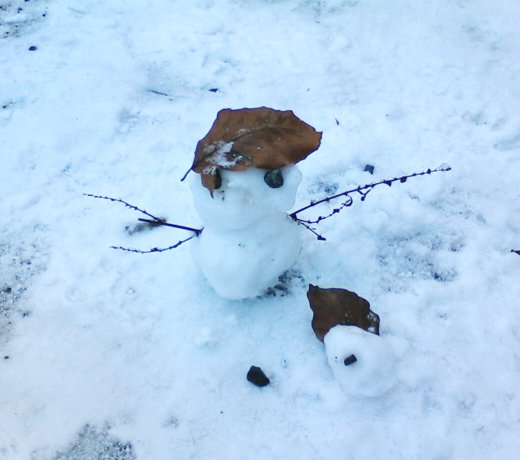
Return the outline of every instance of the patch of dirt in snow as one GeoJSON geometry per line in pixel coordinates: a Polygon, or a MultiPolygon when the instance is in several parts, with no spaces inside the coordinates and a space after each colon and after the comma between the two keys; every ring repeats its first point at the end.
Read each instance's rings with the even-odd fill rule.
{"type": "Polygon", "coordinates": [[[28,288],[32,278],[45,270],[47,258],[43,243],[37,237],[31,242],[17,241],[15,236],[4,234],[3,240],[0,241],[0,350],[7,341],[12,325],[17,318],[24,318],[29,316],[31,312],[23,308],[23,297],[28,288]]]}
{"type": "Polygon", "coordinates": [[[0,1],[0,38],[7,39],[5,38],[18,37],[23,32],[27,32],[34,29],[38,23],[42,22],[47,16],[47,2],[35,0],[30,1],[24,0],[0,1]]]}
{"type": "Polygon", "coordinates": [[[384,281],[389,291],[396,292],[404,292],[412,279],[421,280],[433,280],[439,282],[450,282],[456,278],[457,272],[450,262],[450,253],[460,252],[464,246],[463,237],[457,233],[443,232],[414,232],[382,240],[378,253],[379,264],[383,267],[384,281]]]}
{"type": "Polygon", "coordinates": [[[66,449],[57,453],[52,460],[89,460],[93,459],[100,460],[132,460],[136,459],[132,444],[128,442],[122,442],[108,434],[107,428],[99,430],[94,427],[87,424],[81,430],[78,435],[76,440],[66,449]]]}

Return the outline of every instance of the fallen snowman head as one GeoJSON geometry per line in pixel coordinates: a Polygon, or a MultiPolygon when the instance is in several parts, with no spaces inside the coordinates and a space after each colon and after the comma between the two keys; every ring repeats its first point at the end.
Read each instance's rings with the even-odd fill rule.
{"type": "Polygon", "coordinates": [[[302,175],[295,165],[317,149],[321,141],[321,134],[295,116],[292,111],[281,111],[262,107],[253,109],[221,110],[208,134],[198,142],[192,168],[200,176],[192,176],[190,185],[196,210],[204,224],[204,230],[194,242],[192,252],[195,262],[219,296],[230,299],[242,299],[258,296],[277,283],[280,275],[290,268],[298,257],[301,247],[298,226],[286,213],[293,205],[302,175]]]}
{"type": "Polygon", "coordinates": [[[395,383],[395,357],[389,342],[379,335],[379,316],[371,310],[368,301],[360,297],[356,293],[343,289],[337,288],[323,289],[310,283],[307,295],[313,313],[312,326],[317,338],[324,343],[328,362],[335,376],[346,394],[372,397],[380,396],[390,389],[395,383]]]}

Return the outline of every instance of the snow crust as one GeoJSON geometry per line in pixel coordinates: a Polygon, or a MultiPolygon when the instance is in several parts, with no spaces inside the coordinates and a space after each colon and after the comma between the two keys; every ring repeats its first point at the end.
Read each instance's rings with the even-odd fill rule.
{"type": "Polygon", "coordinates": [[[390,342],[382,337],[353,326],[338,325],[329,330],[324,339],[328,363],[345,393],[354,396],[379,397],[392,388],[396,381],[396,359],[390,342]],[[357,361],[349,365],[345,365],[344,360],[351,355],[355,356],[357,361]]]}
{"type": "MultiPolygon", "coordinates": [[[[100,452],[144,460],[173,459],[255,459],[517,460],[520,449],[520,313],[520,256],[509,251],[520,248],[520,3],[516,1],[464,0],[415,1],[355,0],[146,0],[5,0],[0,3],[0,455],[15,460],[98,458],[100,452]],[[216,294],[190,256],[192,240],[173,251],[144,255],[111,250],[112,245],[144,249],[167,247],[190,235],[184,231],[155,227],[136,232],[139,214],[118,204],[83,197],[86,192],[122,198],[172,222],[201,228],[188,184],[179,181],[192,162],[194,149],[220,109],[264,106],[291,111],[323,133],[322,147],[297,166],[303,173],[294,208],[356,186],[434,167],[446,161],[454,170],[375,189],[365,199],[318,225],[325,242],[300,227],[301,251],[285,280],[285,294],[229,302],[216,294]],[[381,319],[381,343],[392,343],[397,383],[379,398],[343,392],[328,363],[326,350],[313,334],[306,292],[309,283],[361,292],[381,319]],[[251,364],[261,367],[272,381],[268,388],[256,388],[245,379],[251,364]],[[366,163],[374,166],[373,175],[364,171],[366,163]]],[[[304,214],[311,219],[335,209],[337,202],[304,214]]]]}
{"type": "Polygon", "coordinates": [[[193,257],[198,266],[218,295],[224,298],[239,300],[258,296],[277,283],[279,276],[293,265],[300,251],[301,245],[299,228],[288,216],[286,211],[293,206],[301,175],[296,166],[289,166],[282,169],[284,180],[283,187],[271,188],[263,181],[266,171],[251,167],[245,171],[221,170],[222,186],[211,196],[208,190],[202,186],[199,175],[193,174],[190,183],[196,209],[203,222],[204,229],[192,246],[193,257]]]}

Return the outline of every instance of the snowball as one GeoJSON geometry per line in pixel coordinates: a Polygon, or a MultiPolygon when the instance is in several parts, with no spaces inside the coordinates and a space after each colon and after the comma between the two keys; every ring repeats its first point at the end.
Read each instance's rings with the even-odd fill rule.
{"type": "Polygon", "coordinates": [[[395,357],[392,349],[388,341],[379,336],[354,326],[348,326],[338,325],[329,330],[324,339],[328,362],[332,369],[335,377],[341,385],[345,393],[353,396],[358,395],[370,397],[380,396],[390,389],[395,383],[395,357]],[[353,356],[358,360],[349,365],[345,365],[345,360],[353,356]]]}
{"type": "Polygon", "coordinates": [[[190,179],[190,185],[195,207],[205,227],[210,226],[223,230],[242,229],[251,225],[252,223],[278,213],[284,213],[290,209],[294,204],[296,194],[302,175],[296,166],[292,165],[281,169],[284,181],[283,187],[271,188],[264,182],[264,176],[267,170],[252,168],[242,171],[220,170],[222,181],[221,187],[214,191],[214,196],[202,185],[200,176],[194,173],[190,179]]]}
{"type": "Polygon", "coordinates": [[[267,288],[276,284],[279,276],[293,264],[299,254],[300,248],[299,228],[285,215],[260,220],[251,226],[238,230],[226,230],[216,229],[210,225],[205,227],[201,235],[195,240],[192,246],[192,254],[197,264],[219,296],[236,300],[258,296],[264,292],[267,288]]]}

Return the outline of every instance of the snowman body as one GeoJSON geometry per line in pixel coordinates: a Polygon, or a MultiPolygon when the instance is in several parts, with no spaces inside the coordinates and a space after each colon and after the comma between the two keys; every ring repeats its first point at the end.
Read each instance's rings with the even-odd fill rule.
{"type": "Polygon", "coordinates": [[[200,269],[219,296],[235,300],[259,296],[276,283],[280,275],[293,265],[301,249],[298,227],[289,217],[287,212],[294,204],[297,189],[301,180],[301,173],[293,164],[280,169],[283,179],[283,185],[274,188],[268,185],[264,179],[267,170],[252,168],[242,171],[220,170],[222,185],[211,194],[202,184],[198,176],[193,177],[190,184],[196,209],[203,223],[204,229],[192,246],[192,255],[200,269]]]}

